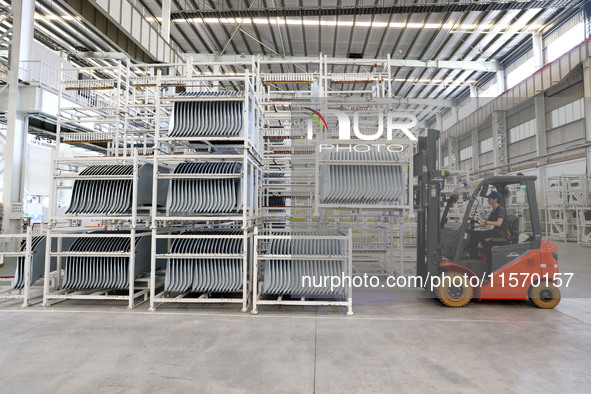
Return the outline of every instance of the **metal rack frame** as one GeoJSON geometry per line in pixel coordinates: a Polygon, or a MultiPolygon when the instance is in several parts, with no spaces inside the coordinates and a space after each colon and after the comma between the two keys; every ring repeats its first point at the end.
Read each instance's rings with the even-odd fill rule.
{"type": "MultiPolygon", "coordinates": [[[[263,98],[263,107],[270,110],[265,118],[275,122],[264,128],[265,153],[264,162],[265,174],[261,195],[263,211],[264,228],[280,230],[293,229],[328,229],[341,231],[353,226],[353,243],[359,250],[354,255],[354,263],[374,273],[383,275],[406,270],[406,266],[414,260],[405,244],[408,237],[412,236],[413,228],[404,223],[398,223],[395,219],[388,241],[388,246],[376,251],[375,239],[365,243],[362,237],[365,220],[380,219],[386,211],[397,216],[407,212],[412,217],[414,213],[414,205],[412,201],[412,155],[415,143],[409,140],[379,141],[371,141],[371,143],[387,142],[392,143],[402,142],[410,153],[403,162],[389,163],[360,163],[361,165],[370,164],[406,165],[405,174],[408,190],[402,198],[406,198],[405,204],[387,205],[370,204],[366,205],[352,204],[322,204],[319,199],[320,167],[332,164],[320,155],[317,142],[352,144],[368,142],[359,140],[344,141],[334,140],[311,141],[306,138],[307,130],[293,123],[290,113],[284,106],[289,104],[298,97],[277,97],[288,93],[270,90],[273,83],[295,83],[297,77],[312,83],[309,91],[302,91],[302,95],[309,92],[311,99],[316,91],[320,97],[330,97],[330,80],[326,77],[328,66],[325,57],[321,55],[317,68],[310,75],[301,73],[291,74],[283,78],[266,78],[267,89],[263,98]],[[364,222],[356,224],[346,221],[352,217],[363,218],[364,222]],[[277,129],[274,125],[290,120],[289,125],[277,129]],[[268,203],[275,200],[274,204],[268,203]]],[[[373,97],[388,97],[388,88],[382,89],[382,85],[373,97]]],[[[346,101],[340,102],[331,94],[330,106],[346,105],[346,101]]],[[[360,79],[355,75],[349,74],[345,76],[335,76],[343,81],[360,79]]],[[[348,161],[341,163],[334,162],[335,165],[355,165],[348,161]]],[[[387,84],[386,79],[378,81],[378,85],[387,84]]],[[[316,138],[323,139],[324,135],[320,133],[316,138]]],[[[360,77],[367,77],[366,73],[360,77]]]]}
{"type": "Polygon", "coordinates": [[[580,206],[577,210],[578,231],[577,232],[577,242],[579,246],[591,246],[591,207],[582,208],[580,206]]]}
{"type": "Polygon", "coordinates": [[[302,306],[341,306],[346,307],[348,316],[353,315],[352,304],[352,282],[353,276],[352,263],[353,259],[352,240],[352,231],[350,228],[347,235],[339,236],[314,236],[314,239],[328,239],[332,240],[341,239],[346,241],[346,252],[342,255],[333,255],[329,256],[319,255],[279,255],[259,254],[259,241],[275,239],[287,239],[291,240],[304,239],[310,239],[310,236],[275,235],[269,234],[261,235],[257,226],[254,231],[254,252],[252,276],[253,284],[253,307],[251,313],[254,315],[258,314],[258,309],[259,305],[279,305],[302,306]],[[313,301],[303,298],[299,300],[283,300],[281,296],[274,300],[261,300],[261,292],[259,288],[260,284],[258,281],[259,261],[263,261],[269,259],[294,260],[304,260],[308,259],[315,260],[333,260],[337,259],[346,261],[346,268],[347,274],[350,279],[349,284],[346,288],[346,300],[342,301],[313,301]]]}
{"type": "Polygon", "coordinates": [[[546,236],[553,240],[562,241],[575,241],[582,246],[586,246],[591,245],[591,240],[588,240],[588,232],[589,222],[586,218],[586,214],[591,210],[591,176],[585,174],[569,175],[563,175],[544,178],[545,193],[546,197],[545,224],[546,236]]]}
{"type": "Polygon", "coordinates": [[[149,311],[154,312],[157,308],[157,303],[231,303],[242,304],[241,312],[247,312],[250,302],[250,296],[252,289],[252,282],[250,276],[250,256],[248,251],[252,249],[253,239],[253,232],[248,229],[243,229],[242,235],[196,235],[170,234],[158,234],[158,229],[152,228],[152,249],[155,250],[157,239],[164,239],[170,240],[175,239],[208,239],[230,238],[243,240],[243,252],[239,254],[230,254],[220,253],[216,254],[200,253],[189,254],[173,253],[152,253],[151,259],[152,274],[150,279],[152,283],[150,287],[150,304],[149,311]],[[186,297],[192,292],[188,291],[173,297],[169,297],[167,291],[162,291],[156,295],[156,288],[159,287],[156,283],[156,261],[160,259],[168,259],[170,258],[181,258],[185,259],[198,258],[218,259],[231,258],[239,258],[243,260],[242,269],[243,269],[242,276],[243,284],[241,297],[212,297],[210,293],[204,293],[196,297],[186,297]]]}
{"type": "MultiPolygon", "coordinates": [[[[0,287],[0,300],[13,299],[22,299],[23,302],[22,307],[26,307],[30,306],[31,292],[30,278],[31,272],[31,267],[33,255],[32,246],[32,230],[30,226],[27,229],[26,233],[16,234],[0,234],[0,239],[16,239],[16,240],[25,238],[26,246],[24,251],[12,252],[0,252],[0,258],[3,263],[5,257],[25,257],[24,272],[24,285],[23,289],[14,289],[13,285],[5,286],[0,287]]],[[[2,278],[0,281],[4,281],[10,278],[2,278]]]]}
{"type": "MultiPolygon", "coordinates": [[[[147,278],[135,278],[136,237],[150,236],[151,213],[138,213],[138,181],[140,164],[152,164],[151,158],[141,157],[136,146],[128,147],[128,142],[137,140],[133,131],[128,129],[129,81],[131,76],[129,63],[124,69],[119,61],[115,67],[93,67],[71,68],[60,67],[59,78],[56,147],[52,155],[52,170],[50,180],[50,201],[45,258],[45,271],[43,293],[43,307],[51,306],[51,300],[63,301],[69,299],[128,301],[128,309],[136,307],[136,299],[143,297],[146,302],[149,291],[147,278]],[[74,187],[63,183],[82,179],[92,180],[131,179],[131,212],[122,214],[73,214],[57,215],[57,192],[74,187]],[[129,288],[126,295],[112,289],[72,290],[62,289],[62,258],[70,257],[98,256],[129,257],[129,288]],[[86,238],[98,238],[122,237],[130,238],[130,253],[73,252],[62,250],[63,238],[86,238]],[[61,143],[74,143],[80,141],[100,142],[107,145],[107,156],[78,157],[70,158],[59,157],[61,143]],[[78,169],[92,165],[110,165],[123,164],[134,166],[130,176],[92,176],[80,175],[78,169]],[[82,226],[82,220],[97,221],[100,227],[109,230],[127,230],[130,234],[102,233],[86,233],[89,229],[82,226]],[[62,133],[62,127],[65,123],[80,126],[99,124],[99,130],[86,133],[62,133]],[[83,107],[69,107],[66,100],[73,96],[88,96],[88,105],[83,107]],[[91,79],[77,79],[72,73],[88,75],[91,79]],[[58,270],[51,272],[51,262],[56,261],[58,270]],[[52,250],[52,239],[57,241],[57,250],[52,250]],[[49,284],[51,275],[55,276],[54,284],[49,284]],[[100,141],[92,140],[98,137],[100,141]]],[[[142,135],[144,147],[148,140],[142,135]]]]}
{"type": "Polygon", "coordinates": [[[59,228],[57,233],[53,233],[52,228],[47,229],[48,246],[50,239],[57,238],[57,251],[51,251],[49,246],[46,250],[45,278],[49,278],[51,274],[50,269],[50,262],[52,258],[57,258],[57,264],[55,288],[52,292],[48,279],[44,281],[43,300],[43,306],[48,307],[53,305],[50,300],[64,301],[70,299],[128,301],[127,309],[131,309],[148,300],[149,290],[149,280],[145,278],[135,278],[135,254],[136,250],[135,237],[151,236],[150,232],[146,230],[137,231],[135,227],[131,227],[129,234],[111,234],[105,233],[101,234],[83,233],[80,228],[59,228]],[[115,290],[111,289],[96,289],[74,290],[61,289],[62,277],[62,257],[86,257],[88,256],[99,257],[129,257],[129,288],[126,295],[114,294],[115,290]],[[105,238],[130,238],[130,249],[129,253],[115,252],[71,252],[61,250],[62,238],[105,238]],[[143,295],[143,299],[139,304],[135,301],[143,295]]]}
{"type": "Polygon", "coordinates": [[[258,75],[245,68],[244,73],[233,75],[206,75],[194,72],[193,66],[210,66],[211,64],[189,63],[164,66],[181,68],[181,77],[162,76],[160,64],[150,80],[158,93],[154,96],[153,141],[154,145],[153,164],[153,200],[151,224],[152,246],[150,288],[150,311],[156,311],[157,304],[172,303],[233,303],[242,304],[242,311],[246,312],[250,302],[252,287],[250,276],[250,259],[249,252],[252,248],[252,227],[260,221],[261,214],[258,193],[262,177],[262,136],[258,131],[258,124],[262,116],[260,105],[258,75]],[[172,215],[159,213],[156,204],[158,197],[157,183],[162,180],[185,179],[218,179],[215,174],[188,174],[160,173],[160,168],[173,169],[175,165],[188,162],[236,162],[242,164],[242,173],[220,176],[226,178],[242,179],[242,212],[223,214],[172,215]],[[157,292],[157,261],[172,258],[223,258],[238,257],[243,260],[243,283],[241,297],[217,297],[210,293],[191,298],[189,291],[169,298],[165,291],[157,292]],[[226,101],[244,101],[243,128],[239,136],[176,137],[168,135],[173,103],[178,101],[191,102],[226,101]],[[169,247],[172,240],[180,238],[209,238],[243,238],[243,253],[239,255],[217,254],[195,254],[157,253],[158,240],[167,239],[169,247]],[[208,85],[217,90],[221,82],[239,89],[240,94],[218,92],[212,95],[202,94],[180,96],[169,92],[164,87],[179,84],[189,91],[200,91],[208,85]],[[218,235],[214,236],[173,234],[176,230],[193,229],[231,228],[242,230],[242,235],[218,235]],[[235,153],[220,152],[220,149],[227,149],[235,153]]]}

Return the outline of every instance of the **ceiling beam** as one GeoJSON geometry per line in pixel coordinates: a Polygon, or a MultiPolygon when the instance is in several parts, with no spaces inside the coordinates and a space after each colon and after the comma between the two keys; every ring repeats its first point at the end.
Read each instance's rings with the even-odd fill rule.
{"type": "MultiPolygon", "coordinates": [[[[487,72],[496,72],[502,70],[501,64],[496,61],[474,61],[422,60],[390,59],[390,66],[395,67],[428,68],[469,70],[487,72]]],[[[225,55],[219,56],[210,54],[196,53],[187,53],[186,55],[192,57],[194,62],[201,63],[228,63],[247,64],[251,62],[251,57],[243,55],[225,55]]],[[[319,56],[287,56],[283,57],[277,56],[260,56],[261,62],[269,64],[274,63],[317,63],[321,60],[319,56]]],[[[329,57],[327,59],[329,64],[338,64],[364,66],[387,65],[388,59],[360,59],[338,58],[329,57]]]]}
{"type": "Polygon", "coordinates": [[[71,13],[80,17],[88,22],[87,25],[103,37],[114,47],[128,55],[130,58],[140,62],[153,62],[157,60],[155,56],[141,46],[135,43],[121,26],[113,22],[94,6],[93,2],[85,0],[59,0],[59,3],[69,10],[71,13]]]}
{"type": "Polygon", "coordinates": [[[551,9],[572,8],[577,7],[581,4],[582,0],[566,0],[516,1],[482,0],[477,2],[464,2],[450,1],[428,2],[416,4],[408,3],[400,3],[389,6],[380,6],[358,7],[354,6],[336,7],[300,7],[278,8],[235,9],[189,10],[178,11],[171,13],[171,19],[208,18],[228,18],[277,17],[306,17],[356,15],[368,15],[432,13],[466,12],[475,11],[518,10],[536,8],[551,9]]]}
{"type": "MultiPolygon", "coordinates": [[[[390,104],[399,105],[416,105],[440,108],[449,108],[456,107],[457,103],[451,99],[427,98],[398,98],[392,97],[385,99],[377,99],[386,101],[390,104]]],[[[291,101],[294,100],[294,95],[289,93],[275,92],[271,92],[270,96],[274,103],[278,105],[290,105],[295,104],[291,101]],[[279,101],[285,98],[285,102],[279,101]]],[[[273,114],[267,114],[264,116],[273,118],[273,114]]],[[[348,98],[347,99],[348,104],[353,101],[348,98]]],[[[329,102],[334,99],[329,99],[329,102]]],[[[355,94],[355,91],[351,92],[355,94]]],[[[288,111],[284,113],[290,112],[288,111]]]]}

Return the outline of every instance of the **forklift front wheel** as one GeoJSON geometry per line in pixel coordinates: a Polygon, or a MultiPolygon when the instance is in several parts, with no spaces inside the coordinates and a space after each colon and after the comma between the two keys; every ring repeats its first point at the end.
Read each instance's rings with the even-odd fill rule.
{"type": "Polygon", "coordinates": [[[561,294],[559,289],[551,283],[540,282],[540,283],[536,285],[531,287],[528,294],[530,302],[539,308],[546,309],[551,309],[558,305],[561,299],[561,294]]]}
{"type": "Polygon", "coordinates": [[[440,286],[435,289],[436,294],[439,299],[445,306],[457,308],[466,306],[471,301],[473,294],[473,289],[464,275],[457,272],[448,272],[445,278],[440,285],[440,286]]]}

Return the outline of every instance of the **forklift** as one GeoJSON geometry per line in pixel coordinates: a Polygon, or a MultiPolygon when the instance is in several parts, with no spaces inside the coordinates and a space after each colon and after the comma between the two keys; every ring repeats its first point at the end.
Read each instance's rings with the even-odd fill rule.
{"type": "Polygon", "coordinates": [[[414,200],[417,211],[417,259],[416,274],[423,279],[423,286],[430,291],[447,307],[464,307],[472,300],[530,300],[535,306],[545,309],[554,308],[560,301],[560,292],[557,285],[560,276],[556,246],[552,242],[542,239],[542,235],[535,188],[536,176],[495,176],[484,179],[471,188],[459,187],[450,197],[442,198],[441,190],[450,172],[438,170],[436,163],[437,142],[439,135],[438,130],[428,130],[427,135],[419,137],[417,153],[413,157],[414,175],[418,179],[414,191],[414,200]],[[480,199],[492,191],[500,192],[506,201],[514,189],[524,190],[529,213],[525,219],[508,212],[507,236],[485,239],[478,248],[477,256],[469,256],[465,250],[478,222],[476,213],[480,207],[480,199]],[[448,225],[448,213],[460,197],[464,197],[465,210],[462,219],[454,226],[448,225]],[[519,232],[519,220],[528,219],[529,234],[519,232]]]}

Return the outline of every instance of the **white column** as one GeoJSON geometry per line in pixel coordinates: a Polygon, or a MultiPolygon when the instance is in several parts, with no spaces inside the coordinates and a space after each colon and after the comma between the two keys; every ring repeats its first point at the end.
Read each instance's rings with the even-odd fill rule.
{"type": "MultiPolygon", "coordinates": [[[[583,61],[583,72],[584,94],[585,125],[586,132],[585,137],[586,143],[591,143],[591,59],[587,59],[583,61]]],[[[586,151],[587,173],[589,175],[591,175],[591,147],[587,147],[586,151]]]]}
{"type": "Polygon", "coordinates": [[[166,41],[170,41],[171,18],[171,0],[162,0],[162,35],[166,41]]]}
{"type": "Polygon", "coordinates": [[[498,89],[498,93],[499,95],[503,93],[506,89],[505,70],[500,70],[496,72],[496,80],[498,89]]]}
{"type": "Polygon", "coordinates": [[[478,89],[477,88],[475,85],[470,85],[470,99],[472,102],[472,103],[474,110],[478,109],[479,107],[478,89]]]}
{"type": "Polygon", "coordinates": [[[534,64],[535,70],[540,69],[544,65],[543,52],[543,42],[541,33],[532,33],[532,40],[533,50],[534,64]]]}
{"type": "Polygon", "coordinates": [[[472,130],[471,134],[472,146],[472,151],[473,155],[472,158],[472,162],[473,172],[479,171],[480,165],[479,154],[480,156],[480,150],[478,132],[478,128],[472,130]]]}
{"type": "Polygon", "coordinates": [[[452,115],[453,122],[456,123],[459,121],[459,111],[458,107],[454,105],[455,106],[451,107],[452,115]]]}
{"type": "Polygon", "coordinates": [[[5,165],[4,174],[4,182],[3,203],[5,211],[3,226],[4,232],[17,232],[19,225],[19,219],[9,221],[8,216],[12,202],[23,202],[24,182],[22,173],[23,159],[27,141],[27,127],[25,113],[19,111],[19,96],[18,79],[19,61],[30,60],[31,45],[33,38],[34,8],[34,0],[12,1],[13,25],[11,44],[12,48],[9,61],[10,69],[8,76],[8,100],[6,145],[3,153],[5,165]]]}
{"type": "Polygon", "coordinates": [[[443,125],[442,116],[439,112],[436,115],[436,126],[437,130],[440,132],[440,137],[438,141],[438,164],[437,168],[441,169],[443,168],[442,147],[442,140],[443,136],[441,134],[443,131],[443,125]]]}
{"type": "Polygon", "coordinates": [[[536,134],[537,160],[539,180],[536,183],[536,189],[538,192],[538,205],[541,207],[545,207],[545,194],[541,191],[544,184],[544,178],[546,178],[546,171],[547,157],[545,156],[547,152],[546,125],[544,95],[542,93],[534,97],[534,107],[536,134]]]}
{"type": "MultiPolygon", "coordinates": [[[[213,74],[217,76],[220,75],[221,75],[221,66],[219,65],[214,65],[213,68],[213,74]]],[[[215,92],[219,91],[219,85],[220,87],[219,81],[214,81],[212,85],[212,90],[215,92]]]]}

